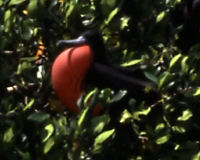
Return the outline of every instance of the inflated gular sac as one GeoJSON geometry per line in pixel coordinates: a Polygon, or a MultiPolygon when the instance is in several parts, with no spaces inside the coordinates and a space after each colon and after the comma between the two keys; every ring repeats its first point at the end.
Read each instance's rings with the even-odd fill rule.
{"type": "Polygon", "coordinates": [[[76,103],[78,99],[83,91],[84,85],[83,87],[83,82],[89,68],[92,62],[93,56],[91,49],[88,45],[82,45],[84,46],[77,47],[73,47],[63,51],[61,54],[59,54],[55,61],[54,61],[52,69],[52,76],[51,74],[53,88],[55,91],[58,97],[69,110],[77,114],[79,110],[76,103]]]}

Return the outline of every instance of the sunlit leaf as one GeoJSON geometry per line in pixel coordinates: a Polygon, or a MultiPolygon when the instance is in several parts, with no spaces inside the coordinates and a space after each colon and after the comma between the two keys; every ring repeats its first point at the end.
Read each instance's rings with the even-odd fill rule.
{"type": "Polygon", "coordinates": [[[26,1],[27,0],[12,0],[9,2],[9,6],[16,5],[18,5],[26,1]]]}
{"type": "Polygon", "coordinates": [[[199,160],[200,158],[200,151],[195,155],[193,156],[192,160],[199,160]]]}
{"type": "Polygon", "coordinates": [[[11,10],[7,10],[4,15],[4,23],[5,27],[4,31],[7,32],[11,31],[10,30],[11,25],[12,21],[12,17],[11,10]]]}
{"type": "Polygon", "coordinates": [[[67,124],[67,120],[65,116],[61,116],[58,121],[60,126],[61,127],[65,127],[67,124]]]}
{"type": "Polygon", "coordinates": [[[175,151],[180,149],[180,144],[176,144],[174,148],[175,151]]]}
{"type": "Polygon", "coordinates": [[[93,151],[96,152],[98,152],[101,148],[104,142],[115,133],[115,129],[111,129],[111,130],[106,131],[97,136],[95,139],[93,151]]]}
{"type": "Polygon", "coordinates": [[[129,62],[126,62],[120,65],[123,67],[126,67],[133,66],[142,62],[144,60],[140,59],[135,59],[129,62]]]}
{"type": "Polygon", "coordinates": [[[187,56],[186,56],[182,59],[181,64],[182,71],[185,73],[188,72],[189,68],[188,64],[185,62],[187,61],[189,57],[187,56]]]}
{"type": "Polygon", "coordinates": [[[31,99],[28,104],[24,107],[23,111],[26,111],[28,109],[34,104],[35,100],[33,99],[31,99]]]}
{"type": "Polygon", "coordinates": [[[7,143],[9,143],[13,138],[14,137],[13,128],[10,128],[6,130],[3,136],[3,141],[7,143]]]}
{"type": "Polygon", "coordinates": [[[121,20],[121,29],[125,29],[123,28],[128,27],[128,23],[130,19],[130,17],[122,17],[121,20]]]}
{"type": "Polygon", "coordinates": [[[18,65],[17,72],[18,75],[25,71],[26,70],[33,68],[32,64],[30,62],[26,61],[23,62],[18,65]]]}
{"type": "Polygon", "coordinates": [[[200,95],[200,87],[198,87],[195,92],[194,94],[193,92],[193,96],[197,96],[200,95]]]}
{"type": "Polygon", "coordinates": [[[85,119],[89,109],[89,107],[88,107],[86,108],[85,108],[83,112],[81,114],[80,118],[78,120],[78,126],[81,127],[85,119]]]}
{"type": "Polygon", "coordinates": [[[46,142],[50,137],[53,133],[54,131],[54,126],[51,124],[49,124],[45,126],[45,129],[47,133],[45,136],[44,138],[43,136],[42,142],[46,142]]]}
{"type": "Polygon", "coordinates": [[[72,13],[75,8],[76,4],[75,5],[75,1],[71,1],[67,3],[71,3],[69,5],[69,9],[68,7],[65,17],[67,20],[72,13]]]}
{"type": "Polygon", "coordinates": [[[95,96],[94,95],[97,91],[97,89],[95,89],[93,90],[87,94],[84,100],[84,106],[86,106],[86,107],[82,113],[81,114],[78,120],[78,126],[81,127],[86,118],[88,112],[91,106],[91,103],[93,102],[91,102],[93,97],[91,96],[95,96]],[[89,106],[88,104],[89,102],[89,106]]]}
{"type": "Polygon", "coordinates": [[[51,138],[45,143],[43,153],[46,154],[50,151],[53,146],[54,146],[55,142],[53,138],[51,138]]]}
{"type": "Polygon", "coordinates": [[[159,81],[159,85],[158,83],[159,88],[162,88],[166,83],[170,83],[169,82],[172,78],[172,76],[170,72],[166,72],[164,73],[163,73],[159,81]]]}
{"type": "Polygon", "coordinates": [[[104,114],[105,115],[94,117],[96,118],[92,119],[92,124],[93,132],[94,134],[102,132],[102,131],[106,125],[110,122],[110,117],[109,116],[104,114]]]}
{"type": "Polygon", "coordinates": [[[186,129],[182,127],[178,126],[172,126],[172,130],[175,132],[181,133],[185,133],[186,131],[186,129]]]}
{"type": "Polygon", "coordinates": [[[94,95],[97,90],[95,89],[93,90],[87,94],[84,100],[84,106],[88,106],[88,102],[90,101],[92,96],[94,95]]]}
{"type": "Polygon", "coordinates": [[[165,143],[168,142],[169,138],[170,140],[170,136],[168,135],[164,135],[166,136],[159,137],[156,141],[157,144],[160,145],[165,143]]]}
{"type": "Polygon", "coordinates": [[[161,123],[157,125],[155,129],[156,132],[158,132],[164,129],[165,128],[165,124],[163,123],[161,123]]]}
{"type": "Polygon", "coordinates": [[[179,121],[186,121],[190,119],[193,115],[193,113],[188,109],[183,111],[181,116],[176,119],[179,121]]]}
{"type": "Polygon", "coordinates": [[[108,17],[105,21],[105,24],[108,25],[113,19],[117,14],[119,12],[119,8],[114,8],[116,9],[112,10],[108,17]]]}
{"type": "Polygon", "coordinates": [[[140,120],[140,116],[143,115],[148,115],[150,113],[151,109],[149,106],[147,109],[144,109],[140,111],[135,111],[133,114],[133,118],[137,120],[140,120]]]}
{"type": "Polygon", "coordinates": [[[132,115],[127,111],[129,110],[124,110],[122,113],[121,120],[120,118],[120,123],[123,123],[132,118],[132,115]]]}
{"type": "Polygon", "coordinates": [[[170,70],[172,68],[181,57],[183,55],[179,54],[175,56],[171,59],[169,66],[170,70]]]}
{"type": "Polygon", "coordinates": [[[157,23],[161,21],[162,21],[165,16],[165,11],[163,11],[157,16],[156,21],[157,23]]]}

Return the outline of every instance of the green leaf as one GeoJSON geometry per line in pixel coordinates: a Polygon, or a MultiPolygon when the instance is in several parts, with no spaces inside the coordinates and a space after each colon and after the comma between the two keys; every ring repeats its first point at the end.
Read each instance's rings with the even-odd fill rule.
{"type": "Polygon", "coordinates": [[[186,129],[182,127],[178,126],[172,126],[172,130],[175,132],[181,133],[185,133],[186,131],[186,129]]]}
{"type": "Polygon", "coordinates": [[[40,1],[36,0],[30,0],[28,6],[27,5],[28,16],[32,17],[30,18],[42,19],[47,15],[45,6],[45,0],[38,0],[40,1]]]}
{"type": "Polygon", "coordinates": [[[29,152],[25,152],[25,154],[23,151],[19,150],[17,150],[17,152],[20,156],[22,160],[31,160],[31,156],[29,152]]]}
{"type": "Polygon", "coordinates": [[[143,115],[148,115],[150,113],[151,109],[149,106],[147,109],[144,109],[140,111],[135,111],[133,114],[133,118],[137,120],[140,120],[140,116],[143,115]]]}
{"type": "Polygon", "coordinates": [[[35,57],[22,57],[21,59],[20,57],[20,62],[25,61],[30,62],[34,62],[35,61],[35,57]]]}
{"type": "Polygon", "coordinates": [[[75,1],[70,1],[70,5],[68,2],[67,6],[68,5],[67,13],[66,11],[65,19],[67,20],[74,10],[76,5],[75,1]]]}
{"type": "Polygon", "coordinates": [[[9,2],[9,6],[16,5],[18,5],[26,1],[27,0],[12,0],[9,2]]]}
{"type": "Polygon", "coordinates": [[[165,11],[163,11],[157,16],[156,21],[157,23],[161,21],[162,21],[165,16],[165,11]]]}
{"type": "Polygon", "coordinates": [[[92,97],[97,91],[97,89],[95,89],[93,90],[87,94],[84,100],[84,106],[88,106],[88,103],[89,101],[92,97]]]}
{"type": "Polygon", "coordinates": [[[192,160],[199,160],[200,158],[200,151],[198,151],[198,153],[193,156],[192,160]]]}
{"type": "Polygon", "coordinates": [[[25,152],[23,155],[23,160],[31,160],[31,156],[29,152],[25,152]]]}
{"type": "Polygon", "coordinates": [[[13,138],[14,137],[13,128],[10,128],[6,130],[3,136],[3,141],[7,143],[9,143],[13,138]]]}
{"type": "Polygon", "coordinates": [[[82,113],[81,114],[78,120],[78,126],[81,127],[84,123],[85,119],[86,119],[88,114],[87,114],[90,108],[91,106],[92,108],[90,101],[93,101],[90,99],[94,98],[91,96],[95,95],[95,92],[96,94],[98,89],[95,89],[93,90],[89,93],[87,94],[84,100],[84,106],[86,106],[86,107],[82,113]],[[89,101],[89,106],[88,104],[89,101]]]}
{"type": "Polygon", "coordinates": [[[55,142],[53,138],[50,138],[45,144],[44,148],[43,153],[46,154],[50,151],[53,146],[54,146],[55,142]]]}
{"type": "Polygon", "coordinates": [[[116,9],[112,10],[108,17],[105,21],[105,25],[108,25],[113,19],[117,14],[119,12],[119,8],[114,8],[116,9]]]}
{"type": "Polygon", "coordinates": [[[140,59],[134,59],[134,60],[127,62],[126,62],[120,65],[123,67],[126,67],[133,66],[142,62],[144,60],[140,59]]]}
{"type": "Polygon", "coordinates": [[[106,0],[101,0],[101,5],[104,5],[102,6],[106,5],[111,6],[109,7],[113,8],[116,2],[116,0],[108,0],[110,1],[106,0]]]}
{"type": "Polygon", "coordinates": [[[159,132],[165,128],[165,124],[163,123],[161,123],[157,125],[155,129],[156,132],[159,132]]]}
{"type": "Polygon", "coordinates": [[[166,72],[164,73],[163,73],[159,81],[158,86],[160,88],[162,88],[165,84],[169,83],[170,80],[171,82],[172,77],[173,77],[170,72],[166,72]]]}
{"type": "Polygon", "coordinates": [[[121,20],[121,26],[119,27],[123,30],[126,26],[127,28],[129,24],[128,23],[130,19],[130,17],[122,17],[121,20]]]}
{"type": "Polygon", "coordinates": [[[115,129],[111,129],[111,130],[106,131],[97,136],[95,139],[93,151],[94,152],[96,153],[99,152],[104,142],[111,136],[115,133],[115,129]]]}
{"type": "Polygon", "coordinates": [[[12,15],[11,10],[7,10],[4,15],[4,26],[5,26],[4,30],[5,32],[9,32],[11,27],[12,19],[12,15]]]}
{"type": "Polygon", "coordinates": [[[28,104],[24,107],[23,111],[26,111],[28,109],[34,104],[35,100],[33,99],[31,99],[28,104]]]}
{"type": "Polygon", "coordinates": [[[185,62],[187,61],[189,57],[187,56],[186,56],[182,59],[181,63],[181,67],[183,72],[186,73],[188,72],[189,68],[188,64],[185,62]]]}
{"type": "Polygon", "coordinates": [[[85,109],[84,110],[81,114],[80,118],[78,120],[78,126],[81,127],[84,122],[84,121],[89,110],[89,107],[88,107],[85,109]]]}
{"type": "Polygon", "coordinates": [[[120,123],[123,123],[127,121],[127,120],[132,118],[132,115],[128,112],[129,111],[125,109],[122,113],[121,120],[120,118],[120,123]]]}
{"type": "Polygon", "coordinates": [[[193,96],[197,96],[200,95],[200,87],[198,87],[195,92],[194,94],[193,92],[193,96]]]}
{"type": "Polygon", "coordinates": [[[47,141],[53,133],[54,131],[54,126],[51,124],[49,124],[45,126],[45,130],[47,131],[46,135],[43,137],[42,141],[43,143],[47,141]]]}
{"type": "Polygon", "coordinates": [[[3,0],[0,0],[0,7],[3,3],[3,0]]]}
{"type": "Polygon", "coordinates": [[[47,113],[41,112],[37,112],[35,113],[31,113],[33,114],[29,115],[27,119],[31,121],[38,122],[40,123],[45,121],[50,118],[50,115],[47,113]]]}
{"type": "Polygon", "coordinates": [[[168,142],[168,141],[170,137],[170,135],[164,135],[166,136],[159,137],[156,141],[157,144],[160,145],[165,143],[168,142]]]}
{"type": "Polygon", "coordinates": [[[157,83],[158,79],[156,76],[149,72],[144,72],[144,75],[150,80],[156,83],[157,83]]]}
{"type": "Polygon", "coordinates": [[[175,56],[171,59],[169,66],[170,70],[172,68],[181,57],[183,55],[179,54],[175,56]]]}
{"type": "Polygon", "coordinates": [[[28,6],[27,5],[28,15],[32,17],[36,15],[38,13],[34,13],[37,11],[38,5],[38,1],[36,0],[30,0],[28,6]]]}
{"type": "Polygon", "coordinates": [[[25,61],[21,63],[18,65],[17,73],[18,75],[22,73],[26,70],[31,69],[33,67],[31,63],[27,61],[25,61]]]}
{"type": "Polygon", "coordinates": [[[117,102],[121,100],[127,93],[127,91],[125,90],[120,90],[119,93],[118,91],[116,95],[115,93],[115,95],[110,101],[110,103],[117,102]]]}
{"type": "Polygon", "coordinates": [[[64,126],[65,128],[67,124],[67,120],[65,116],[61,116],[58,121],[59,125],[59,126],[63,128],[64,126]]]}
{"type": "Polygon", "coordinates": [[[176,119],[179,121],[186,121],[190,119],[193,115],[193,113],[188,109],[183,111],[181,116],[176,119]]]}
{"type": "Polygon", "coordinates": [[[23,22],[23,38],[26,40],[30,40],[33,34],[32,24],[30,20],[27,20],[23,22]]]}
{"type": "Polygon", "coordinates": [[[0,46],[0,50],[4,50],[9,41],[6,36],[1,35],[0,38],[0,43],[1,41],[0,46]]]}
{"type": "Polygon", "coordinates": [[[110,122],[110,117],[107,115],[101,115],[103,116],[98,116],[92,119],[92,124],[93,132],[94,134],[102,132],[102,131],[106,125],[110,122]]]}

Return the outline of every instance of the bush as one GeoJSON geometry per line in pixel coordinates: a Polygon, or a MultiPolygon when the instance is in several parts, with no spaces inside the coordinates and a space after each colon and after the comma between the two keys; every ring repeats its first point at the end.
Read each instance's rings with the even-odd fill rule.
{"type": "Polygon", "coordinates": [[[200,155],[199,148],[200,114],[199,104],[200,86],[199,75],[199,46],[195,45],[185,55],[176,45],[176,41],[180,27],[174,27],[171,21],[171,13],[178,1],[174,0],[164,1],[119,0],[101,1],[72,0],[68,1],[60,0],[0,0],[0,47],[0,84],[1,90],[0,113],[0,158],[7,160],[21,159],[26,160],[39,160],[96,159],[134,160],[147,159],[199,159],[200,155]],[[139,103],[135,103],[134,95],[125,104],[120,102],[124,92],[115,93],[108,88],[102,90],[91,88],[83,98],[85,102],[90,97],[104,105],[105,110],[100,116],[92,116],[90,112],[91,104],[87,103],[78,115],[74,115],[64,108],[56,96],[51,86],[50,74],[53,61],[60,51],[56,46],[56,42],[61,39],[70,39],[78,36],[85,31],[90,29],[97,29],[102,33],[106,47],[110,52],[113,61],[125,67],[138,68],[144,73],[146,77],[156,83],[157,89],[156,91],[160,98],[150,104],[148,98],[139,103]],[[119,107],[123,107],[119,117],[113,117],[112,113],[119,107]]]}

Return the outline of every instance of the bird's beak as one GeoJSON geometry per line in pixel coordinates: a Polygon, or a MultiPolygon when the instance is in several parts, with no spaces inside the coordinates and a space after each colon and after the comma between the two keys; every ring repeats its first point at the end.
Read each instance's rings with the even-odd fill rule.
{"type": "Polygon", "coordinates": [[[77,46],[86,44],[87,42],[85,38],[81,36],[76,39],[68,40],[59,40],[56,45],[57,45],[57,47],[73,46],[77,46]]]}

